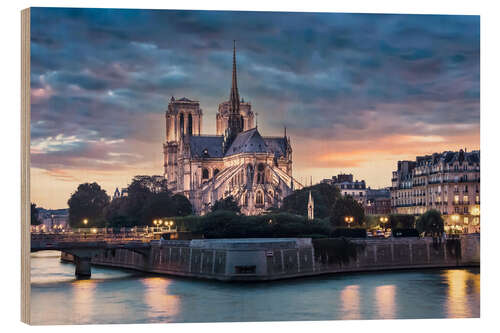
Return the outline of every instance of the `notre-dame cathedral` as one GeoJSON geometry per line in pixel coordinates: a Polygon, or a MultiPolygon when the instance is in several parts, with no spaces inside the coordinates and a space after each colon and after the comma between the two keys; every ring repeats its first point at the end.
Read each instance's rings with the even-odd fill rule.
{"type": "Polygon", "coordinates": [[[269,137],[261,136],[254,122],[254,114],[251,109],[251,104],[240,98],[237,85],[236,52],[234,47],[233,58],[232,83],[229,100],[219,104],[216,120],[216,135],[201,135],[203,113],[198,101],[190,100],[184,97],[179,99],[171,98],[166,114],[166,141],[163,146],[164,150],[164,175],[172,192],[184,194],[191,201],[195,213],[202,215],[210,211],[211,205],[217,200],[232,196],[240,204],[242,214],[251,215],[259,214],[270,208],[280,206],[283,199],[295,189],[302,187],[292,176],[292,150],[290,140],[285,131],[283,136],[269,137]]]}

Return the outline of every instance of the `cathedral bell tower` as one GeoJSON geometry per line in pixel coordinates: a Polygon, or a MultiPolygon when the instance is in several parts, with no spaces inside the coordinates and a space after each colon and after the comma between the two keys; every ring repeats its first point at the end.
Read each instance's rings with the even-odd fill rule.
{"type": "Polygon", "coordinates": [[[226,151],[239,133],[243,132],[243,119],[240,113],[240,102],[237,81],[236,59],[235,42],[234,40],[233,51],[233,59],[232,82],[232,86],[230,91],[229,108],[229,113],[228,126],[225,133],[224,138],[224,150],[226,151]]]}
{"type": "Polygon", "coordinates": [[[202,122],[202,109],[200,108],[199,101],[191,100],[185,97],[176,99],[172,96],[169,102],[168,107],[165,113],[166,138],[163,146],[164,156],[164,176],[167,181],[169,190],[176,191],[183,189],[182,182],[182,175],[178,171],[180,167],[181,159],[180,154],[182,150],[181,144],[189,142],[190,136],[199,136],[201,132],[202,122]]]}

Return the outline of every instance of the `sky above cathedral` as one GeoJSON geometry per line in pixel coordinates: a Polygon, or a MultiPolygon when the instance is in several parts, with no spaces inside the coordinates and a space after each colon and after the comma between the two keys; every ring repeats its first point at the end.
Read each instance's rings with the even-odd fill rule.
{"type": "Polygon", "coordinates": [[[258,128],[263,136],[281,136],[285,125],[293,147],[293,175],[301,183],[317,182],[338,173],[353,173],[356,179],[363,179],[373,188],[388,186],[398,160],[412,159],[416,156],[463,148],[479,150],[480,90],[480,24],[478,16],[297,13],[33,8],[31,14],[31,171],[32,201],[46,208],[64,208],[69,197],[79,183],[97,181],[111,195],[116,187],[125,187],[136,174],[163,174],[164,113],[171,96],[198,100],[203,111],[203,134],[215,134],[215,117],[219,103],[228,99],[231,85],[232,47],[236,39],[239,93],[258,115],[258,128]]]}

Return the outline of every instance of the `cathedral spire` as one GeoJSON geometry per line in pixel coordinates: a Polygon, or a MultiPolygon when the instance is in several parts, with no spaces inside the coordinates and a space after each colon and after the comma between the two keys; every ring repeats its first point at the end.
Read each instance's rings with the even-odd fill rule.
{"type": "Polygon", "coordinates": [[[235,42],[234,40],[233,49],[233,66],[232,81],[232,85],[230,93],[229,105],[229,109],[228,126],[226,130],[225,138],[224,151],[226,151],[239,133],[243,132],[243,119],[240,113],[240,103],[238,89],[237,85],[236,62],[236,53],[235,42]]]}
{"type": "Polygon", "coordinates": [[[240,102],[238,89],[237,82],[236,58],[236,56],[235,39],[233,42],[233,58],[232,79],[232,85],[230,93],[230,112],[232,113],[239,114],[240,102]]]}

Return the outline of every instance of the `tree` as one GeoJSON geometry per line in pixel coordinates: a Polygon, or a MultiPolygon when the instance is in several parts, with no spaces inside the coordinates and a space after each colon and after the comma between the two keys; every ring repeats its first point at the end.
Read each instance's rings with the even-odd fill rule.
{"type": "Polygon", "coordinates": [[[336,201],[333,207],[332,212],[330,219],[331,224],[335,227],[344,227],[348,226],[345,220],[345,217],[353,217],[354,222],[349,225],[357,225],[360,226],[364,223],[365,216],[363,207],[355,200],[351,196],[347,196],[341,198],[336,201]]]}
{"type": "Polygon", "coordinates": [[[160,176],[151,176],[139,175],[133,177],[131,184],[128,186],[127,191],[128,195],[145,194],[156,194],[164,192],[170,192],[167,187],[167,181],[164,177],[160,176]]]}
{"type": "Polygon", "coordinates": [[[99,227],[104,226],[104,208],[110,204],[110,198],[106,193],[96,182],[92,183],[85,183],[78,186],[77,191],[73,193],[68,201],[69,211],[69,225],[74,228],[95,226],[99,227]],[[83,223],[86,219],[87,224],[83,223]]]}
{"type": "Polygon", "coordinates": [[[282,208],[281,206],[281,211],[304,216],[307,216],[307,208],[309,193],[310,191],[314,201],[314,216],[318,218],[323,218],[330,216],[334,205],[337,200],[341,198],[340,192],[336,186],[323,183],[294,191],[292,194],[284,198],[282,208]]]}
{"type": "Polygon", "coordinates": [[[413,215],[407,214],[393,214],[389,215],[389,224],[392,230],[397,229],[411,229],[415,228],[415,218],[413,215]]]}
{"type": "Polygon", "coordinates": [[[227,198],[218,200],[215,202],[211,208],[211,211],[214,212],[220,210],[229,211],[237,213],[241,213],[240,208],[238,204],[234,199],[233,196],[228,196],[227,198]]]}
{"type": "Polygon", "coordinates": [[[131,227],[137,225],[136,221],[130,218],[127,212],[128,197],[120,197],[112,200],[108,206],[104,210],[104,215],[106,222],[106,226],[111,227],[117,228],[126,227],[131,227]]]}
{"type": "Polygon", "coordinates": [[[171,196],[170,192],[161,192],[163,193],[152,194],[145,203],[144,208],[141,214],[141,221],[143,225],[150,224],[154,219],[158,219],[166,217],[186,216],[192,213],[192,206],[188,199],[185,196],[178,194],[171,196]]]}
{"type": "Polygon", "coordinates": [[[183,195],[179,194],[175,194],[172,197],[173,206],[175,207],[174,216],[187,216],[193,213],[191,202],[183,195]]]}
{"type": "Polygon", "coordinates": [[[434,209],[431,209],[421,215],[417,221],[417,230],[420,232],[424,232],[428,235],[435,237],[440,237],[444,231],[444,221],[442,217],[440,212],[434,209]]]}
{"type": "Polygon", "coordinates": [[[168,203],[164,201],[170,199],[171,193],[167,188],[167,182],[165,178],[161,176],[135,176],[127,189],[127,198],[125,201],[125,214],[132,225],[141,225],[150,224],[150,216],[155,213],[147,209],[148,206],[155,205],[162,205],[162,200],[164,205],[170,206],[170,200],[168,203]],[[160,195],[160,197],[153,199],[155,195],[160,195]]]}
{"type": "Polygon", "coordinates": [[[41,223],[41,219],[40,221],[39,215],[38,208],[37,210],[36,204],[32,203],[31,204],[31,225],[40,225],[41,223]]]}

